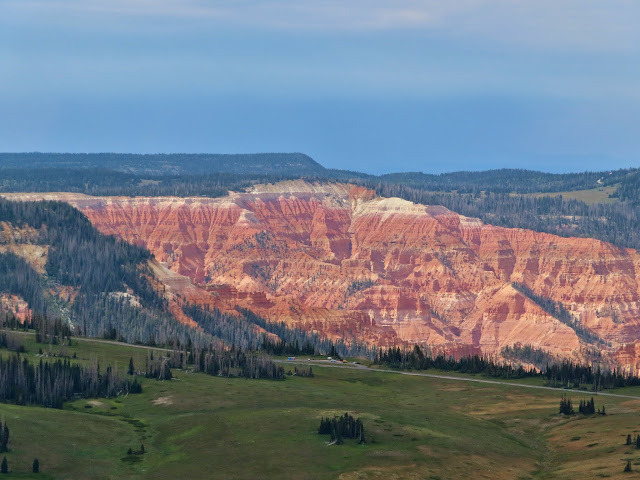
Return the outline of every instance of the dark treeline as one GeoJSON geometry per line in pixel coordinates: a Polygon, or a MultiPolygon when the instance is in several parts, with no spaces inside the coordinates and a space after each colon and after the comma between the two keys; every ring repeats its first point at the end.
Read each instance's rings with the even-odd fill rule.
{"type": "Polygon", "coordinates": [[[429,352],[425,352],[416,344],[412,350],[402,350],[398,347],[391,347],[387,350],[381,349],[374,359],[374,364],[387,366],[392,368],[424,370],[433,369],[471,374],[481,374],[487,376],[502,378],[521,378],[538,375],[535,369],[526,369],[519,365],[515,366],[504,363],[499,364],[487,358],[476,355],[458,359],[440,354],[432,357],[429,352]]]}
{"type": "Polygon", "coordinates": [[[398,347],[391,347],[387,350],[381,349],[374,359],[374,364],[383,365],[393,368],[424,370],[433,369],[502,378],[512,378],[539,377],[544,378],[547,385],[560,388],[581,388],[589,385],[593,391],[640,385],[640,378],[632,375],[626,375],[617,370],[604,370],[599,366],[595,368],[588,365],[582,365],[565,360],[559,363],[547,364],[538,370],[531,368],[525,368],[519,363],[498,363],[488,357],[472,356],[457,359],[441,354],[433,356],[416,345],[412,350],[402,350],[398,347]]]}
{"type": "Polygon", "coordinates": [[[636,169],[626,169],[609,172],[585,172],[557,174],[520,169],[499,169],[484,171],[465,171],[437,174],[426,174],[418,172],[396,173],[388,174],[378,177],[379,181],[391,184],[404,185],[423,190],[432,191],[465,193],[522,193],[559,192],[589,189],[599,186],[615,184],[629,177],[636,169]]]}
{"type": "Polygon", "coordinates": [[[284,173],[274,174],[247,174],[225,173],[174,176],[170,175],[139,175],[102,169],[72,169],[44,168],[40,170],[8,169],[0,170],[0,192],[67,192],[80,193],[97,196],[178,196],[182,197],[193,196],[221,197],[228,194],[229,190],[241,191],[252,185],[260,183],[272,183],[284,180],[298,178],[298,176],[284,173]]]}
{"type": "Polygon", "coordinates": [[[141,177],[127,173],[101,168],[89,169],[55,168],[46,166],[36,169],[12,168],[4,168],[0,170],[0,192],[56,192],[61,191],[87,194],[92,195],[125,195],[134,189],[143,186],[141,177]]]}
{"type": "Polygon", "coordinates": [[[166,175],[228,173],[236,173],[253,172],[257,174],[274,174],[294,172],[298,175],[316,174],[326,169],[306,155],[301,153],[262,153],[240,154],[201,154],[179,153],[156,154],[102,153],[52,153],[30,152],[28,153],[0,153],[0,170],[20,169],[30,171],[53,167],[76,170],[101,168],[121,172],[150,175],[166,175]]]}
{"type": "MultiPolygon", "coordinates": [[[[1,169],[0,192],[23,192],[27,191],[48,192],[63,191],[99,195],[138,195],[161,196],[169,195],[190,196],[203,195],[215,197],[226,194],[228,190],[239,190],[256,183],[271,183],[288,179],[304,178],[310,181],[346,181],[376,185],[402,185],[422,191],[437,192],[454,192],[458,194],[508,194],[549,193],[588,189],[620,182],[625,186],[632,185],[634,170],[620,170],[611,175],[600,172],[589,172],[565,174],[552,174],[541,172],[508,169],[479,172],[459,172],[433,175],[411,172],[375,176],[352,171],[302,168],[283,169],[276,165],[272,168],[197,173],[186,169],[175,175],[153,169],[147,173],[138,170],[134,173],[102,168],[81,169],[45,166],[41,169],[7,168],[1,169]],[[603,178],[602,185],[596,182],[603,178]]],[[[624,192],[632,191],[625,187],[624,192]]]]}
{"type": "Polygon", "coordinates": [[[235,173],[226,172],[206,173],[195,175],[191,172],[186,174],[172,175],[163,172],[159,174],[137,174],[99,168],[84,169],[72,168],[52,168],[48,166],[40,169],[0,168],[0,192],[70,192],[98,196],[177,196],[182,197],[195,196],[218,197],[227,195],[229,191],[241,191],[255,184],[275,183],[280,181],[298,179],[303,177],[309,181],[346,181],[363,181],[374,177],[355,172],[333,170],[311,173],[303,169],[299,171],[292,169],[274,169],[269,173],[260,173],[251,169],[235,173]]]}
{"type": "Polygon", "coordinates": [[[578,388],[583,385],[590,385],[593,390],[599,391],[603,389],[609,389],[640,385],[640,378],[633,375],[625,375],[617,369],[615,370],[604,369],[599,366],[595,367],[588,365],[583,365],[565,360],[564,362],[547,365],[541,373],[549,386],[578,388]]]}
{"type": "Polygon", "coordinates": [[[606,342],[591,332],[578,321],[574,319],[570,313],[566,310],[561,302],[557,302],[549,298],[538,295],[531,289],[522,284],[513,282],[512,286],[539,305],[546,312],[574,330],[577,336],[587,343],[608,345],[606,342]]]}
{"type": "Polygon", "coordinates": [[[581,400],[579,406],[578,412],[582,414],[587,415],[595,414],[596,412],[595,402],[593,397],[590,398],[592,399],[585,401],[586,400],[581,400]]]}
{"type": "Polygon", "coordinates": [[[264,356],[248,355],[244,351],[237,349],[224,350],[202,351],[197,356],[198,361],[196,365],[198,370],[213,376],[236,377],[241,377],[255,379],[265,378],[268,379],[284,379],[285,375],[284,368],[275,364],[270,358],[264,356]]]}
{"type": "MultiPolygon", "coordinates": [[[[581,400],[578,409],[578,413],[585,415],[592,415],[597,413],[602,415],[606,415],[606,409],[604,405],[601,409],[596,410],[595,402],[593,397],[589,400],[581,400]]],[[[560,401],[559,410],[559,414],[568,415],[574,415],[575,412],[572,400],[565,395],[563,395],[560,401]]],[[[627,442],[630,442],[630,437],[628,437],[627,442]]]]}
{"type": "Polygon", "coordinates": [[[565,395],[561,397],[559,409],[559,414],[566,415],[574,415],[575,413],[572,400],[565,395]]]}
{"type": "MultiPolygon", "coordinates": [[[[116,372],[109,366],[101,373],[99,364],[95,363],[87,368],[81,366],[68,360],[42,361],[36,366],[16,353],[9,356],[0,357],[0,401],[15,403],[19,405],[37,405],[54,408],[62,408],[63,402],[78,397],[113,397],[130,391],[134,383],[129,380],[121,380],[116,372]]],[[[133,387],[134,392],[140,387],[133,387]]]]}
{"type": "Polygon", "coordinates": [[[164,355],[160,355],[150,352],[146,361],[145,370],[145,377],[161,380],[168,380],[172,378],[170,368],[176,368],[187,369],[192,366],[193,371],[205,373],[213,376],[232,377],[239,377],[251,379],[285,379],[285,373],[284,368],[275,364],[270,358],[263,355],[248,354],[245,350],[233,346],[229,349],[188,347],[184,346],[182,350],[175,349],[164,355]]]}

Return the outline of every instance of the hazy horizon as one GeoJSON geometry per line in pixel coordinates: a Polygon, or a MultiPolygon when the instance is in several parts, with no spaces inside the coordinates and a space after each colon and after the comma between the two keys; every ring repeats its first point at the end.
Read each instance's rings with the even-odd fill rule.
{"type": "Polygon", "coordinates": [[[378,173],[401,171],[434,172],[515,168],[560,172],[624,168],[639,166],[640,76],[640,31],[633,21],[640,16],[640,6],[624,0],[590,2],[522,2],[466,0],[452,4],[427,0],[324,2],[254,1],[232,2],[117,0],[111,2],[68,0],[0,0],[0,112],[0,151],[183,153],[304,152],[326,167],[378,173]]]}

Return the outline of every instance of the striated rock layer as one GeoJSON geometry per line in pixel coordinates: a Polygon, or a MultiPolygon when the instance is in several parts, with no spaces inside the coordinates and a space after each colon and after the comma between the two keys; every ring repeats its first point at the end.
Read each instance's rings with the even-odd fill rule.
{"type": "Polygon", "coordinates": [[[451,352],[479,352],[495,354],[508,344],[529,344],[565,357],[582,358],[587,350],[603,351],[622,364],[635,367],[640,357],[639,253],[593,239],[567,238],[527,230],[496,227],[457,214],[441,206],[425,206],[394,198],[380,198],[367,189],[343,184],[313,184],[297,181],[257,186],[245,193],[231,193],[225,198],[164,198],[92,197],[74,194],[16,194],[9,197],[25,200],[47,198],[67,201],[83,211],[99,230],[147,247],[161,263],[177,275],[170,278],[172,289],[191,299],[228,309],[240,304],[268,317],[345,338],[357,337],[378,345],[423,343],[451,352]],[[514,288],[513,283],[524,285],[538,295],[561,303],[576,321],[602,341],[579,336],[574,328],[547,313],[529,297],[514,288]]]}

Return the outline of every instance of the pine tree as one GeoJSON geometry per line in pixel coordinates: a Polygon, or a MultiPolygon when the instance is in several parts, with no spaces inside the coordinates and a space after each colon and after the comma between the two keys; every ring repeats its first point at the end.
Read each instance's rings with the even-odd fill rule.
{"type": "Polygon", "coordinates": [[[360,432],[359,444],[365,444],[366,442],[364,431],[364,427],[362,425],[360,432]]]}
{"type": "Polygon", "coordinates": [[[131,357],[129,362],[128,371],[127,373],[130,375],[134,375],[135,371],[134,365],[133,358],[131,357]]]}
{"type": "Polygon", "coordinates": [[[639,450],[640,448],[640,436],[639,434],[636,438],[636,446],[639,450]]]}
{"type": "Polygon", "coordinates": [[[0,453],[8,452],[9,432],[9,430],[6,424],[3,420],[0,426],[0,453]]]}
{"type": "Polygon", "coordinates": [[[627,463],[624,469],[624,472],[631,472],[632,470],[631,464],[631,460],[627,460],[627,463]]]}
{"type": "Polygon", "coordinates": [[[632,443],[632,438],[630,434],[628,434],[627,437],[626,441],[626,445],[631,445],[632,443]]]}
{"type": "Polygon", "coordinates": [[[560,402],[559,413],[562,414],[568,415],[572,415],[575,413],[573,408],[571,399],[569,399],[564,395],[563,395],[560,402]]]}
{"type": "Polygon", "coordinates": [[[6,456],[5,456],[0,466],[0,473],[6,474],[7,472],[8,474],[8,465],[6,456]]]}
{"type": "Polygon", "coordinates": [[[32,467],[32,473],[39,473],[39,462],[37,458],[35,459],[34,459],[32,467]]]}

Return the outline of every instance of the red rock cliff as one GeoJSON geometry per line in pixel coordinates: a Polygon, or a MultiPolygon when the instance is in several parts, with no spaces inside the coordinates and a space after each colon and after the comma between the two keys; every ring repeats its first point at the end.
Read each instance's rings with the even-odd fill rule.
{"type": "Polygon", "coordinates": [[[396,198],[378,198],[369,190],[342,184],[317,185],[296,181],[256,187],[248,193],[233,193],[223,198],[101,198],[69,194],[21,194],[15,198],[55,198],[65,200],[82,210],[99,230],[147,247],[172,271],[190,278],[200,292],[199,300],[227,309],[240,304],[269,317],[321,331],[333,336],[356,336],[381,345],[418,342],[455,350],[495,353],[508,344],[530,344],[564,356],[577,356],[589,345],[578,337],[575,330],[555,318],[513,287],[513,283],[522,283],[539,295],[561,302],[575,319],[604,341],[624,364],[635,365],[635,349],[624,345],[640,340],[640,313],[638,277],[640,257],[635,250],[624,249],[593,239],[559,237],[527,230],[493,227],[438,206],[419,205],[396,198]]]}

